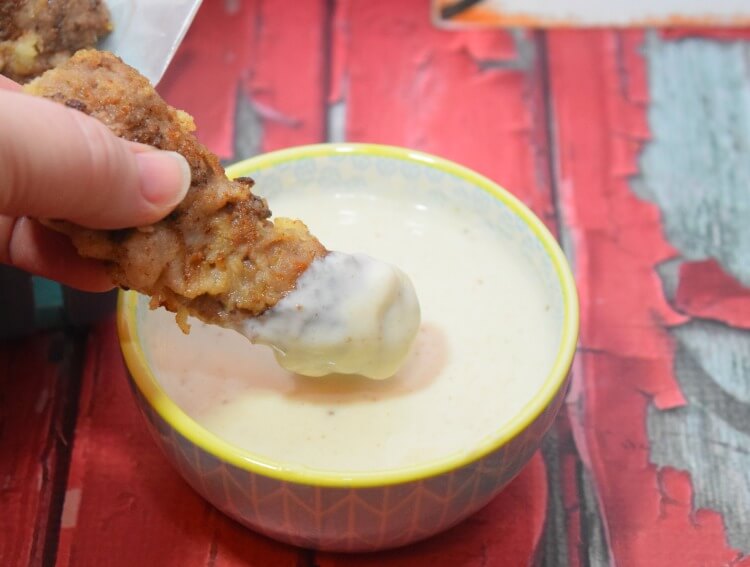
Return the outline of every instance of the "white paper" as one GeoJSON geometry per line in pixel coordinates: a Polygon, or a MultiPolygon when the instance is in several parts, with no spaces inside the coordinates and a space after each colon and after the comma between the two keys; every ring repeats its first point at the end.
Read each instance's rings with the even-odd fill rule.
{"type": "MultiPolygon", "coordinates": [[[[555,25],[560,23],[579,26],[620,26],[637,25],[647,23],[651,25],[665,25],[686,22],[703,23],[713,25],[735,25],[746,24],[750,19],[750,2],[746,0],[620,0],[609,1],[600,0],[482,0],[473,6],[512,21],[516,17],[542,25],[555,25]]],[[[447,4],[459,6],[458,0],[435,0],[434,4],[439,7],[443,7],[447,4]]]]}
{"type": "Polygon", "coordinates": [[[110,11],[114,28],[112,33],[99,44],[100,49],[113,52],[144,75],[155,85],[159,82],[191,23],[202,0],[107,0],[107,5],[110,11]]]}

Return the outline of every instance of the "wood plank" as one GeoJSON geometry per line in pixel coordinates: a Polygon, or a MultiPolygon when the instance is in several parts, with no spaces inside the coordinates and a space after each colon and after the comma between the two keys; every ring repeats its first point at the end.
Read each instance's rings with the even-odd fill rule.
{"type": "Polygon", "coordinates": [[[657,271],[659,265],[675,256],[675,250],[664,237],[659,209],[635,196],[630,178],[639,173],[638,158],[650,134],[647,118],[648,92],[647,69],[641,57],[642,33],[604,31],[585,33],[558,31],[549,33],[549,60],[560,187],[564,215],[572,235],[582,306],[582,351],[578,360],[569,407],[578,446],[595,483],[597,498],[603,513],[613,563],[624,565],[724,565],[739,560],[741,552],[728,546],[722,517],[713,510],[693,506],[693,486],[689,474],[671,467],[652,464],[647,425],[649,411],[661,413],[682,407],[686,401],[674,375],[674,342],[667,329],[686,320],[667,303],[657,271]]]}
{"type": "MultiPolygon", "coordinates": [[[[440,155],[472,168],[502,184],[529,205],[555,231],[556,221],[550,188],[543,69],[537,36],[493,30],[488,31],[446,32],[432,27],[427,16],[427,3],[423,0],[385,0],[365,4],[348,1],[337,2],[333,31],[333,65],[329,135],[336,140],[363,141],[407,146],[440,155]]],[[[577,521],[575,506],[578,490],[575,450],[563,416],[561,429],[545,452],[553,479],[547,539],[544,548],[548,565],[569,564],[568,536],[579,536],[573,527],[577,521]],[[567,486],[567,498],[563,496],[562,485],[567,486]]],[[[483,526],[473,538],[462,538],[462,544],[438,537],[410,556],[416,566],[434,563],[441,550],[453,558],[462,553],[468,565],[477,560],[477,549],[488,548],[487,564],[499,564],[503,547],[493,539],[492,526],[503,524],[500,508],[489,508],[479,525],[483,526]]],[[[505,557],[506,564],[526,564],[543,545],[532,530],[516,537],[534,542],[526,556],[517,555],[505,557]]],[[[321,565],[345,565],[344,559],[322,554],[316,558],[321,565]]],[[[400,564],[394,555],[385,564],[400,564]]],[[[539,484],[539,491],[546,491],[546,486],[539,484]]]]}
{"type": "Polygon", "coordinates": [[[55,332],[34,335],[26,339],[0,342],[0,511],[0,565],[40,565],[54,555],[56,545],[57,521],[62,503],[58,490],[63,488],[67,469],[69,447],[80,366],[80,345],[77,339],[55,332]]]}
{"type": "Polygon", "coordinates": [[[288,146],[315,143],[323,140],[325,128],[326,68],[326,37],[328,9],[325,0],[314,0],[297,3],[291,11],[286,3],[272,0],[249,0],[244,2],[204,2],[158,89],[161,95],[171,104],[192,114],[198,127],[198,138],[222,158],[242,159],[250,157],[245,147],[237,148],[236,142],[250,126],[247,121],[237,122],[238,106],[247,105],[258,122],[260,130],[251,133],[264,152],[288,146]]]}
{"type": "Polygon", "coordinates": [[[533,38],[520,33],[512,35],[500,30],[459,32],[448,32],[434,29],[426,16],[427,3],[422,0],[385,0],[362,6],[349,0],[337,4],[337,21],[333,43],[339,64],[333,77],[334,93],[343,94],[345,103],[345,140],[399,145],[421,150],[454,160],[495,180],[523,200],[554,229],[555,217],[550,191],[542,78],[533,38]]]}
{"type": "MultiPolygon", "coordinates": [[[[255,111],[260,117],[263,130],[261,150],[267,152],[287,147],[321,142],[325,141],[326,105],[328,89],[330,7],[326,0],[310,0],[295,3],[291,10],[289,3],[277,0],[265,0],[260,4],[257,46],[253,53],[251,70],[243,75],[245,91],[255,111]]],[[[250,156],[237,155],[238,160],[250,156]]]]}
{"type": "Polygon", "coordinates": [[[750,95],[746,64],[750,45],[747,41],[723,42],[689,39],[665,41],[663,35],[651,34],[646,42],[644,54],[651,78],[651,104],[648,113],[654,139],[641,155],[642,175],[636,188],[639,195],[659,205],[668,239],[680,253],[676,273],[662,276],[673,280],[666,295],[675,308],[690,316],[690,322],[669,331],[676,343],[675,371],[689,404],[676,413],[649,412],[648,428],[652,443],[652,460],[660,465],[668,465],[689,471],[693,480],[695,505],[713,508],[722,513],[730,546],[750,552],[750,392],[746,370],[750,365],[750,230],[746,221],[750,212],[750,171],[746,149],[750,144],[749,114],[746,103],[750,95]]]}
{"type": "Polygon", "coordinates": [[[243,76],[252,69],[257,39],[255,23],[259,16],[260,0],[235,3],[234,9],[229,9],[225,2],[203,2],[192,24],[157,89],[168,103],[191,114],[196,122],[198,138],[210,149],[223,158],[233,157],[234,123],[235,110],[243,76]]]}
{"type": "MultiPolygon", "coordinates": [[[[174,472],[146,432],[128,389],[112,323],[100,325],[91,337],[62,524],[58,564],[74,566],[129,565],[298,565],[308,561],[308,553],[263,538],[225,518],[199,497],[174,472]]],[[[245,2],[204,2],[188,35],[159,90],[170,103],[192,112],[199,126],[198,136],[219,155],[228,157],[252,147],[267,150],[319,141],[324,134],[325,52],[323,40],[327,4],[323,0],[303,3],[289,11],[283,2],[258,0],[245,2]],[[251,122],[256,118],[261,128],[251,132],[250,141],[234,129],[237,112],[251,122]]]]}

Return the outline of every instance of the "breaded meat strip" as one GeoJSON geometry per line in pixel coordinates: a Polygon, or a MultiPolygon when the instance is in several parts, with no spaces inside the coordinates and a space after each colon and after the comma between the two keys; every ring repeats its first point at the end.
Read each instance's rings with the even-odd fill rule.
{"type": "Polygon", "coordinates": [[[295,287],[296,281],[314,259],[326,255],[326,250],[301,221],[286,219],[268,220],[271,214],[265,201],[252,193],[253,180],[246,178],[229,180],[216,156],[199,143],[191,132],[196,128],[190,115],[168,106],[144,77],[111,53],[83,49],[63,64],[23,87],[26,92],[64,104],[97,118],[122,138],[182,154],[191,166],[192,182],[186,197],[168,217],[153,225],[109,231],[88,229],[65,222],[46,220],[48,225],[69,235],[81,255],[106,261],[115,284],[152,296],[151,307],[163,306],[176,313],[178,323],[187,332],[186,316],[193,315],[206,322],[230,326],[244,318],[257,316],[270,308],[295,287]]]}
{"type": "Polygon", "coordinates": [[[102,0],[0,0],[0,73],[20,83],[24,83],[66,60],[79,49],[94,47],[100,39],[108,34],[112,28],[109,11],[102,0]]]}

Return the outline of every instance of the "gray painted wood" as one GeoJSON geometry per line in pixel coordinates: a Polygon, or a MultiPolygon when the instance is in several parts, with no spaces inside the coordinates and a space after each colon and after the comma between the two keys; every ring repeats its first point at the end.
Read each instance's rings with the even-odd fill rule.
{"type": "Polygon", "coordinates": [[[226,161],[226,165],[255,156],[261,151],[261,142],[263,138],[263,129],[262,122],[249,97],[240,86],[237,93],[236,102],[235,127],[234,138],[234,155],[232,159],[226,161]]]}
{"type": "Polygon", "coordinates": [[[750,370],[750,333],[733,329],[715,322],[695,320],[672,331],[678,343],[675,362],[675,370],[689,405],[680,409],[664,412],[651,408],[648,420],[653,462],[662,466],[670,466],[690,471],[693,481],[695,506],[715,509],[723,514],[730,545],[742,550],[750,550],[750,401],[748,397],[750,370]]]}
{"type": "MultiPolygon", "coordinates": [[[[700,39],[665,41],[650,33],[644,51],[648,67],[651,90],[649,121],[653,138],[641,155],[641,176],[631,183],[639,195],[659,205],[667,237],[683,257],[659,266],[666,298],[671,299],[679,282],[680,261],[714,258],[730,273],[748,285],[750,281],[750,64],[750,42],[719,42],[700,39]]],[[[730,544],[745,551],[750,550],[750,333],[714,322],[695,319],[670,331],[676,343],[674,371],[688,401],[687,407],[665,412],[651,407],[648,420],[652,462],[691,472],[695,506],[712,508],[723,514],[730,544]]]]}
{"type": "Polygon", "coordinates": [[[653,138],[643,151],[640,162],[642,178],[632,185],[641,195],[659,205],[664,217],[664,224],[669,240],[688,259],[717,258],[727,270],[746,283],[750,284],[750,119],[750,42],[723,42],[700,39],[662,41],[653,33],[648,36],[644,53],[648,65],[651,99],[648,115],[653,138]]]}
{"type": "Polygon", "coordinates": [[[543,543],[541,563],[542,567],[553,567],[569,564],[568,549],[568,543],[566,534],[567,518],[562,492],[561,449],[561,438],[554,426],[545,439],[542,449],[547,470],[549,491],[549,501],[547,511],[547,519],[545,527],[545,535],[543,543]]]}

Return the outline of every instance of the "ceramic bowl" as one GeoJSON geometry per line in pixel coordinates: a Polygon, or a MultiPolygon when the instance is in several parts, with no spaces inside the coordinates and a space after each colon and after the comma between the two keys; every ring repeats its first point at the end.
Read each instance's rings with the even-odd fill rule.
{"type": "Polygon", "coordinates": [[[560,341],[555,363],[541,388],[516,416],[499,428],[490,439],[456,457],[425,465],[378,473],[340,474],[301,469],[265,459],[233,446],[206,431],[181,410],[158,385],[139,341],[139,311],[147,309],[147,301],[131,291],[121,294],[118,310],[118,324],[121,344],[135,396],[158,445],[189,484],[216,507],[245,526],[276,539],[303,547],[329,550],[368,551],[405,545],[445,530],[486,505],[521,470],[539,446],[563,402],[578,333],[578,306],[573,276],[557,243],[538,218],[513,196],[489,180],[459,165],[423,153],[385,146],[347,144],[300,147],[263,155],[229,167],[229,176],[251,176],[262,180],[263,186],[294,190],[294,186],[346,182],[348,186],[375,188],[384,183],[400,183],[423,190],[442,191],[459,198],[493,219],[492,226],[505,233],[540,267],[547,290],[559,313],[560,341]]]}

